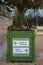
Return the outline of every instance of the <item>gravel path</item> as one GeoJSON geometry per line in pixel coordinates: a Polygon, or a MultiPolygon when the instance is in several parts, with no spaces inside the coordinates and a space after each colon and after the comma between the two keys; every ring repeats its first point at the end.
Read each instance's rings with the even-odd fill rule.
{"type": "Polygon", "coordinates": [[[6,17],[2,15],[0,15],[0,60],[6,57],[7,44],[6,37],[6,30],[8,26],[12,24],[12,19],[11,19],[8,17],[6,17]]]}
{"type": "Polygon", "coordinates": [[[4,42],[3,43],[1,46],[0,44],[0,60],[1,60],[6,57],[7,46],[7,42],[6,41],[4,42]]]}

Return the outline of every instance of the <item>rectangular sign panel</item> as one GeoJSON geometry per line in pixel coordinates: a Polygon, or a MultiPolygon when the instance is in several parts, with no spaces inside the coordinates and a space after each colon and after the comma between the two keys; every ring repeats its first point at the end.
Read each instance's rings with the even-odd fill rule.
{"type": "Polygon", "coordinates": [[[20,53],[25,54],[29,54],[29,48],[13,48],[13,53],[19,53],[22,54],[20,53]]]}
{"type": "Polygon", "coordinates": [[[29,39],[27,38],[21,38],[17,39],[13,38],[13,54],[16,55],[14,54],[18,55],[16,54],[20,55],[23,54],[21,55],[25,54],[28,54],[29,56],[29,39]]]}
{"type": "Polygon", "coordinates": [[[29,46],[29,40],[13,40],[13,46],[29,46]]]}

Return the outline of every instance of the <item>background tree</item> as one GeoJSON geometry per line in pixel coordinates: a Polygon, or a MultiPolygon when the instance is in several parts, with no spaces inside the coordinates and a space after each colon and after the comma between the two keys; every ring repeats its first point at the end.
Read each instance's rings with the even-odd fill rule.
{"type": "MultiPolygon", "coordinates": [[[[33,0],[10,0],[9,3],[12,4],[14,5],[12,6],[16,6],[18,10],[18,14],[15,18],[14,16],[13,25],[14,26],[18,27],[16,28],[20,27],[18,28],[22,27],[23,24],[28,26],[30,27],[31,27],[31,25],[29,21],[29,26],[28,24],[27,20],[24,15],[24,10],[25,12],[26,8],[31,8],[32,6],[33,9],[37,9],[39,6],[43,6],[43,2],[40,2],[40,0],[35,0],[34,4],[32,1],[33,0]]],[[[38,18],[37,16],[36,18],[38,18]]],[[[36,11],[37,11],[38,10],[36,10],[36,11]]],[[[38,19],[37,20],[38,22],[38,19]]]]}

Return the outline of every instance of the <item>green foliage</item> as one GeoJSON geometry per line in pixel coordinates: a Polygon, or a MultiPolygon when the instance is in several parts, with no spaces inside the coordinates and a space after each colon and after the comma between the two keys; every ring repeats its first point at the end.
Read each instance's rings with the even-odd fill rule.
{"type": "Polygon", "coordinates": [[[25,7],[29,7],[28,8],[32,6],[32,1],[30,0],[11,0],[11,3],[16,6],[17,6],[18,10],[22,11],[25,7]]]}
{"type": "Polygon", "coordinates": [[[40,0],[35,0],[34,4],[32,1],[33,0],[7,0],[8,2],[9,3],[14,5],[17,6],[18,10],[22,10],[21,9],[23,10],[25,6],[26,9],[26,7],[31,8],[29,7],[38,8],[39,6],[43,6],[43,2],[40,2],[40,0]]]}

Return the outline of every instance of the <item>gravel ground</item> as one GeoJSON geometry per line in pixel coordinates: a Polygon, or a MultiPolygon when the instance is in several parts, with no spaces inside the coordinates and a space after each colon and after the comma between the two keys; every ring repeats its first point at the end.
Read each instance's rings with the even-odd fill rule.
{"type": "Polygon", "coordinates": [[[36,49],[36,64],[39,65],[43,65],[43,35],[37,35],[36,38],[35,42],[36,41],[35,45],[36,49]]]}

